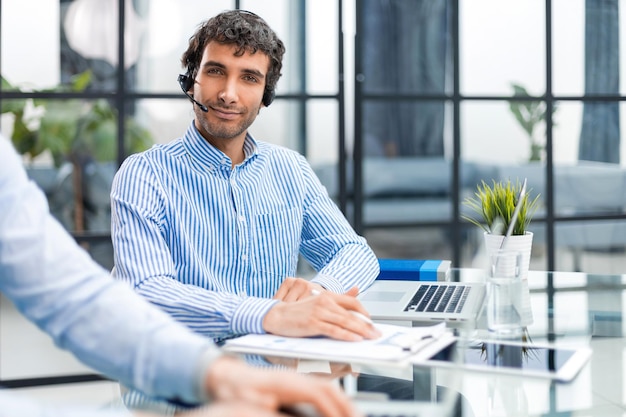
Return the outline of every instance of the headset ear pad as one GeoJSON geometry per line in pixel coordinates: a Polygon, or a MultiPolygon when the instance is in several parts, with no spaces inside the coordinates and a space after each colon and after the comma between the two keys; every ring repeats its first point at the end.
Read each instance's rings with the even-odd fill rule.
{"type": "Polygon", "coordinates": [[[272,103],[275,97],[275,90],[273,89],[269,90],[267,88],[264,92],[263,98],[262,99],[262,103],[267,107],[272,103]]]}
{"type": "Polygon", "coordinates": [[[190,73],[186,73],[184,74],[179,74],[178,77],[178,81],[180,86],[183,91],[183,92],[188,93],[192,88],[194,80],[193,80],[189,74],[190,73]]]}

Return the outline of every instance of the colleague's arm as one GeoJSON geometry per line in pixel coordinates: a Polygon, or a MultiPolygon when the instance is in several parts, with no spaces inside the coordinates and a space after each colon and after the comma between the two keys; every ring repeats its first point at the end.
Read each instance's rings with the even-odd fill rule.
{"type": "Polygon", "coordinates": [[[49,334],[58,346],[71,351],[87,365],[114,378],[151,394],[195,401],[202,399],[197,376],[199,360],[209,363],[220,353],[211,342],[189,332],[165,314],[137,296],[124,284],[114,280],[82,250],[49,213],[46,198],[34,183],[28,180],[19,158],[8,141],[0,136],[0,261],[0,289],[24,315],[49,334]]]}

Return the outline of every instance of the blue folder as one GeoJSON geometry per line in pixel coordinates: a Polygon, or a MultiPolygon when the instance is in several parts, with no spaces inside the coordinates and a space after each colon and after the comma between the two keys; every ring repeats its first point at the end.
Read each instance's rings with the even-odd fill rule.
{"type": "Polygon", "coordinates": [[[393,259],[379,259],[380,273],[377,278],[379,280],[431,281],[445,281],[448,276],[451,264],[451,261],[445,260],[415,260],[393,259]]]}

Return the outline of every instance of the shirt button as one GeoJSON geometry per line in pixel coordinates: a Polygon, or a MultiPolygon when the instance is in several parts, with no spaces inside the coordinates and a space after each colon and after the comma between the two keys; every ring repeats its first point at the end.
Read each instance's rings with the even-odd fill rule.
{"type": "Polygon", "coordinates": [[[245,221],[245,217],[240,215],[238,219],[239,219],[240,222],[244,222],[245,221]]]}
{"type": "Polygon", "coordinates": [[[241,255],[241,259],[242,261],[246,261],[248,258],[246,254],[242,254],[244,255],[241,255]]]}

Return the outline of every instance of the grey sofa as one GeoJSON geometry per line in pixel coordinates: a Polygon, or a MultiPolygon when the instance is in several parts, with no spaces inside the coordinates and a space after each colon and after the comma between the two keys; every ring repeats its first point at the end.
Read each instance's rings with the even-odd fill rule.
{"type": "MultiPolygon", "coordinates": [[[[412,223],[447,222],[452,219],[452,206],[450,193],[452,169],[451,162],[443,158],[403,157],[399,158],[365,158],[363,165],[363,221],[366,226],[399,226],[412,223]]],[[[555,166],[554,200],[556,215],[561,216],[571,216],[595,214],[619,215],[626,213],[626,170],[615,164],[582,161],[571,165],[559,164],[555,166]]],[[[512,164],[493,164],[473,162],[462,162],[460,169],[461,198],[472,195],[480,181],[528,179],[531,195],[541,194],[536,219],[545,218],[545,167],[542,163],[512,164]]],[[[591,250],[602,251],[626,248],[626,220],[607,220],[603,221],[570,221],[557,223],[555,243],[557,247],[576,252],[591,250]]],[[[333,164],[313,166],[316,172],[332,197],[338,197],[337,167],[333,164]]],[[[535,242],[545,241],[545,229],[542,222],[533,222],[530,229],[536,234],[535,242]]],[[[352,191],[352,177],[348,175],[348,193],[352,191]]],[[[467,207],[461,206],[462,213],[468,213],[467,207]]],[[[352,167],[348,165],[348,172],[352,173],[352,167]]]]}

